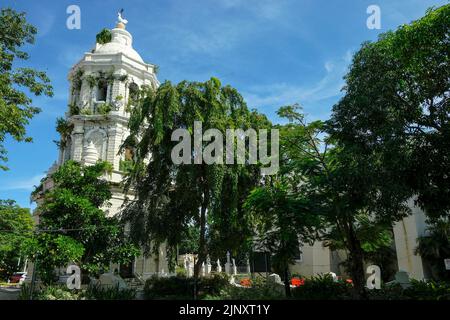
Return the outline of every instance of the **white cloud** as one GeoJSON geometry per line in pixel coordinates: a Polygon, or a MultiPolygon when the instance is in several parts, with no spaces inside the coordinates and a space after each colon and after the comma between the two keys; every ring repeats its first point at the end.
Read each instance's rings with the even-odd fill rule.
{"type": "Polygon", "coordinates": [[[325,75],[318,81],[310,85],[299,85],[287,83],[276,83],[269,85],[252,87],[244,92],[244,96],[247,102],[250,107],[278,107],[284,105],[296,103],[304,104],[316,102],[339,95],[344,83],[343,77],[346,72],[351,59],[351,52],[347,51],[344,56],[338,59],[327,61],[323,64],[325,75]]]}
{"type": "Polygon", "coordinates": [[[39,185],[41,180],[45,175],[43,174],[39,174],[29,178],[18,180],[8,182],[0,187],[0,190],[5,190],[3,191],[10,190],[20,190],[31,191],[35,188],[33,187],[39,185]]]}
{"type": "Polygon", "coordinates": [[[174,8],[170,12],[166,12],[167,18],[160,23],[149,26],[148,22],[143,20],[134,21],[136,27],[148,30],[147,35],[153,43],[165,48],[174,48],[171,52],[171,57],[176,60],[188,56],[202,54],[215,54],[238,47],[242,43],[251,40],[252,36],[261,34],[263,29],[285,24],[285,15],[291,13],[288,9],[289,0],[216,0],[212,6],[212,1],[203,1],[195,2],[195,5],[184,3],[174,8]]]}

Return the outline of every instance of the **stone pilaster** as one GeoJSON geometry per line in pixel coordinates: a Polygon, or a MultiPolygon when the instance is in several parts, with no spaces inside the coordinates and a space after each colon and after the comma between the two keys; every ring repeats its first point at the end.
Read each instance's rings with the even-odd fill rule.
{"type": "Polygon", "coordinates": [[[123,131],[123,129],[121,125],[117,124],[117,125],[108,129],[108,137],[107,156],[106,158],[108,162],[109,162],[114,165],[113,166],[114,170],[118,170],[119,168],[120,157],[117,155],[122,141],[121,142],[123,131]]]}
{"type": "Polygon", "coordinates": [[[73,131],[72,136],[72,144],[71,159],[77,161],[81,162],[82,158],[83,144],[84,128],[81,126],[76,126],[73,131]]]}

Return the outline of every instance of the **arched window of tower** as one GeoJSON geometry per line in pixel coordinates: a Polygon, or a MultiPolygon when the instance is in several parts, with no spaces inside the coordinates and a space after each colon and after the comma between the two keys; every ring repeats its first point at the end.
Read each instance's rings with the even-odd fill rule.
{"type": "Polygon", "coordinates": [[[139,95],[139,87],[136,83],[132,82],[129,86],[129,98],[132,103],[138,99],[139,95]]]}
{"type": "Polygon", "coordinates": [[[99,81],[97,88],[97,101],[100,101],[105,102],[107,97],[107,93],[108,85],[106,81],[99,81]]]}

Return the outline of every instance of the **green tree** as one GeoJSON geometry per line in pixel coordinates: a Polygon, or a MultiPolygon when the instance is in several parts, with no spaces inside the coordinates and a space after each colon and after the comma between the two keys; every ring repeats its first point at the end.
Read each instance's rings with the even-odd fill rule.
{"type": "Polygon", "coordinates": [[[380,176],[397,175],[398,180],[411,188],[411,196],[415,196],[416,203],[425,210],[430,218],[448,217],[450,210],[450,161],[448,156],[450,148],[450,118],[449,89],[450,69],[449,60],[450,5],[428,10],[425,16],[409,24],[403,25],[394,31],[382,34],[376,42],[364,43],[355,56],[346,78],[345,95],[333,108],[333,113],[330,122],[330,133],[341,144],[352,149],[363,158],[372,158],[377,153],[384,169],[380,176]]]}
{"type": "Polygon", "coordinates": [[[40,277],[45,284],[52,284],[55,280],[55,268],[60,267],[67,266],[68,263],[80,263],[85,250],[83,244],[68,236],[56,233],[46,232],[36,234],[33,238],[28,238],[22,245],[28,257],[30,257],[34,262],[35,269],[39,274],[40,277]]]}
{"type": "MultiPolygon", "coordinates": [[[[240,94],[230,86],[222,87],[219,80],[213,78],[205,83],[184,81],[175,86],[166,81],[155,91],[149,88],[144,88],[137,99],[129,124],[131,134],[126,140],[123,146],[136,148],[136,163],[127,183],[135,189],[138,198],[125,209],[123,219],[131,224],[131,234],[137,243],[143,245],[147,252],[157,249],[161,243],[166,242],[171,250],[180,244],[187,229],[193,225],[199,227],[198,248],[198,256],[194,273],[197,280],[201,265],[207,257],[210,232],[219,225],[220,232],[230,228],[245,230],[239,226],[238,219],[245,220],[240,207],[245,199],[244,193],[252,188],[251,184],[257,181],[260,173],[251,166],[220,164],[194,164],[196,153],[191,149],[184,154],[192,164],[174,164],[171,158],[172,148],[179,143],[171,140],[174,129],[186,128],[190,133],[194,133],[194,121],[201,121],[203,132],[214,127],[225,135],[225,130],[237,128],[245,129],[260,125],[270,126],[266,118],[254,112],[249,111],[240,94]],[[249,181],[241,185],[241,181],[249,181]]],[[[242,233],[229,236],[244,238],[249,234],[242,233]]],[[[203,142],[201,147],[204,152],[207,143],[203,142]]],[[[225,164],[225,151],[223,159],[225,164]]]]}
{"type": "Polygon", "coordinates": [[[442,279],[449,280],[450,276],[448,270],[445,270],[444,259],[450,258],[450,222],[446,219],[439,219],[439,220],[431,222],[429,226],[426,234],[418,238],[418,245],[416,249],[415,248],[416,254],[420,254],[420,255],[430,267],[432,277],[436,280],[440,280],[442,279]]]}
{"type": "Polygon", "coordinates": [[[33,221],[30,212],[28,208],[22,208],[16,204],[14,200],[0,200],[0,277],[6,279],[14,272],[18,271],[18,264],[20,260],[24,263],[26,256],[22,248],[22,243],[32,237],[33,221]]]}
{"type": "Polygon", "coordinates": [[[16,67],[20,60],[27,60],[29,57],[27,53],[20,49],[25,45],[34,43],[34,38],[37,31],[35,27],[27,23],[25,17],[25,13],[20,13],[8,8],[0,10],[0,170],[7,170],[6,166],[1,164],[1,162],[7,162],[7,150],[5,149],[4,142],[7,135],[10,135],[14,140],[30,142],[32,138],[27,136],[25,127],[33,116],[41,111],[40,109],[32,105],[32,101],[22,89],[26,89],[31,93],[37,96],[43,94],[49,96],[53,95],[52,88],[49,80],[45,72],[38,71],[31,68],[23,67],[16,67]]]}
{"type": "Polygon", "coordinates": [[[38,187],[36,197],[43,197],[43,203],[37,208],[40,221],[38,234],[32,244],[36,245],[29,250],[38,254],[39,264],[44,273],[51,274],[55,267],[59,267],[61,263],[67,263],[72,260],[79,262],[81,269],[89,273],[95,274],[107,269],[110,262],[117,263],[125,263],[130,261],[139,253],[138,249],[127,241],[123,226],[116,217],[109,217],[104,211],[111,197],[110,183],[101,177],[111,171],[111,165],[106,162],[99,162],[92,166],[83,166],[74,161],[67,161],[54,172],[50,177],[54,184],[52,188],[44,192],[38,187]],[[78,257],[81,251],[79,245],[82,249],[82,255],[78,257]]]}
{"type": "Polygon", "coordinates": [[[318,225],[319,239],[328,240],[333,239],[335,243],[340,242],[348,253],[347,265],[354,282],[356,296],[361,297],[365,296],[364,247],[371,246],[375,247],[380,238],[374,237],[364,237],[368,234],[357,230],[363,231],[362,221],[368,221],[377,230],[383,230],[409,213],[406,202],[410,194],[409,189],[398,183],[396,174],[390,175],[384,174],[384,164],[377,153],[362,156],[349,145],[343,147],[335,143],[325,132],[326,127],[322,121],[307,123],[297,105],[280,108],[279,115],[288,119],[290,123],[286,125],[281,133],[282,146],[286,146],[287,152],[285,156],[286,168],[296,180],[294,187],[299,188],[311,205],[312,213],[321,215],[323,223],[318,225]]]}
{"type": "MultiPolygon", "coordinates": [[[[384,225],[381,223],[373,223],[372,217],[362,214],[360,214],[355,216],[355,232],[358,239],[360,239],[364,264],[368,264],[371,263],[380,266],[382,279],[386,282],[392,280],[396,270],[393,263],[396,263],[395,256],[395,251],[392,246],[393,244],[393,233],[391,225],[384,225]]],[[[331,226],[330,231],[323,236],[324,244],[332,250],[342,250],[347,251],[346,245],[336,226],[331,226]]],[[[346,270],[351,270],[351,265],[345,260],[342,264],[346,270]]]]}
{"type": "Polygon", "coordinates": [[[272,263],[276,270],[284,275],[285,292],[288,297],[291,296],[290,289],[289,265],[293,264],[301,243],[311,242],[314,238],[316,228],[320,223],[320,216],[312,213],[308,199],[301,192],[293,193],[288,183],[277,180],[269,182],[266,186],[256,188],[250,193],[245,204],[245,209],[247,209],[249,214],[249,219],[256,230],[255,240],[260,248],[272,253],[272,263]]]}
{"type": "Polygon", "coordinates": [[[199,229],[194,225],[189,225],[186,230],[182,230],[184,231],[180,245],[178,246],[178,250],[179,254],[196,254],[198,253],[198,249],[199,229]]]}

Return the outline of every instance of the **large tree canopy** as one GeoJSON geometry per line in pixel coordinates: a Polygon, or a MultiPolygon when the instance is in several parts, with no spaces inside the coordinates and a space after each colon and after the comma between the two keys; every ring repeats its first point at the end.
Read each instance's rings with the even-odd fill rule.
{"type": "Polygon", "coordinates": [[[125,263],[131,261],[139,252],[135,247],[127,242],[123,227],[116,217],[109,217],[104,211],[111,197],[110,184],[101,177],[111,171],[111,165],[106,162],[99,162],[92,166],[83,166],[73,161],[67,161],[50,177],[54,184],[53,188],[43,191],[41,187],[36,190],[35,196],[44,198],[38,209],[40,222],[36,237],[30,242],[29,249],[30,255],[38,258],[42,271],[48,274],[48,279],[51,280],[52,271],[63,264],[73,261],[78,262],[83,270],[94,274],[109,268],[110,262],[117,263],[125,263]]]}
{"type": "MultiPolygon", "coordinates": [[[[345,250],[348,254],[347,268],[355,284],[355,294],[359,296],[364,295],[365,278],[364,259],[368,257],[368,253],[374,252],[389,245],[386,235],[393,223],[409,213],[405,201],[409,195],[408,190],[395,183],[396,176],[384,176],[380,180],[380,175],[383,171],[383,162],[375,157],[365,159],[351,147],[338,145],[327,134],[325,125],[322,121],[307,122],[298,105],[280,108],[278,114],[290,122],[281,127],[281,141],[282,159],[280,172],[285,174],[290,187],[289,192],[297,195],[304,205],[296,212],[299,217],[302,210],[304,217],[300,222],[315,228],[318,240],[325,240],[325,245],[345,250]],[[320,217],[307,223],[307,218],[320,217]]],[[[301,229],[297,229],[300,235],[304,234],[301,229]]]]}
{"type": "Polygon", "coordinates": [[[12,200],[0,200],[0,277],[5,279],[14,272],[19,271],[18,269],[22,265],[18,265],[21,258],[24,262],[25,257],[22,245],[25,240],[31,238],[33,227],[33,221],[29,209],[20,207],[12,200]]]}
{"type": "Polygon", "coordinates": [[[380,172],[380,178],[390,175],[397,175],[398,180],[411,187],[413,193],[417,195],[417,203],[432,217],[447,216],[450,209],[450,111],[449,99],[450,93],[450,35],[450,5],[445,5],[437,9],[428,11],[424,17],[408,25],[404,25],[395,31],[382,34],[377,42],[364,44],[354,57],[350,70],[346,77],[345,95],[340,102],[333,107],[333,114],[329,123],[332,136],[341,144],[354,149],[354,153],[364,158],[377,160],[374,155],[383,163],[384,172],[380,172]]]}
{"type": "MultiPolygon", "coordinates": [[[[225,151],[222,156],[223,164],[193,163],[197,153],[191,148],[183,154],[192,164],[175,164],[171,158],[172,148],[179,143],[171,139],[174,129],[186,128],[190,133],[194,133],[194,121],[202,121],[203,132],[214,127],[225,135],[225,129],[269,128],[270,124],[266,118],[258,113],[249,111],[240,94],[230,86],[222,87],[219,80],[213,78],[205,83],[184,81],[175,86],[166,81],[155,91],[148,88],[143,90],[140,98],[134,102],[135,107],[131,115],[130,126],[131,134],[123,146],[136,148],[136,162],[128,180],[138,196],[124,211],[123,219],[131,223],[131,235],[149,251],[165,241],[172,249],[182,241],[184,236],[193,225],[199,228],[198,251],[198,260],[195,273],[197,277],[199,267],[208,253],[208,241],[214,241],[216,250],[232,249],[241,245],[249,236],[248,225],[242,207],[246,195],[260,180],[260,169],[258,165],[225,164],[225,151]]],[[[202,149],[205,153],[207,142],[200,142],[202,149]]]]}
{"type": "Polygon", "coordinates": [[[30,142],[32,138],[27,136],[25,127],[33,116],[41,111],[39,108],[32,106],[32,101],[22,89],[26,89],[33,94],[37,96],[44,94],[51,97],[53,94],[50,82],[45,72],[38,71],[27,67],[16,67],[19,61],[28,59],[28,54],[20,49],[26,44],[33,44],[35,35],[37,31],[35,27],[27,23],[24,13],[18,13],[11,9],[1,9],[0,14],[0,171],[8,168],[1,163],[7,161],[7,151],[4,146],[4,142],[7,135],[10,135],[14,140],[30,142]]]}

